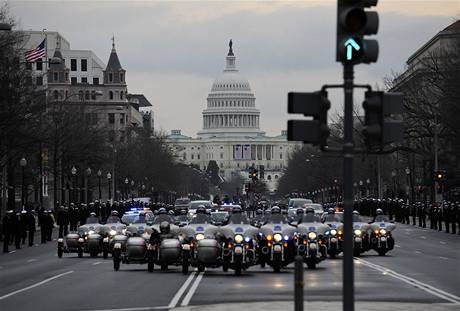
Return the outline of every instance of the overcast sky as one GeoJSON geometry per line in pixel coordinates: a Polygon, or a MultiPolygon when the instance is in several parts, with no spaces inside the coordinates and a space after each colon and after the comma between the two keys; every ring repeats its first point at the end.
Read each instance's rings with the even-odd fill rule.
{"type": "MultiPolygon", "coordinates": [[[[182,129],[183,134],[194,136],[202,127],[201,111],[205,108],[207,95],[215,78],[219,76],[224,68],[229,39],[233,39],[233,46],[240,72],[248,79],[256,96],[256,105],[261,111],[261,128],[271,135],[276,135],[286,127],[287,113],[287,91],[314,91],[326,83],[340,82],[342,68],[335,60],[336,1],[290,1],[278,2],[256,1],[248,2],[186,1],[182,2],[156,1],[10,1],[11,13],[17,18],[22,29],[59,31],[70,43],[71,48],[93,50],[103,61],[107,62],[111,48],[111,36],[115,35],[117,51],[122,65],[127,72],[126,77],[129,93],[144,93],[153,105],[156,130],[182,129]]],[[[384,77],[403,70],[408,57],[433,36],[459,17],[460,0],[438,0],[434,1],[414,0],[380,0],[377,7],[380,17],[380,27],[377,37],[380,47],[379,63],[368,65],[361,65],[356,68],[356,81],[381,86],[384,77]]],[[[341,97],[337,94],[331,94],[332,112],[341,110],[341,97]]]]}

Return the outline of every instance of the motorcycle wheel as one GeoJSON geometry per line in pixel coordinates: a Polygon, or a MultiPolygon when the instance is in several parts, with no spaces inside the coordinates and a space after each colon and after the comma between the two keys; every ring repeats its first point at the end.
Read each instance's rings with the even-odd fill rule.
{"type": "Polygon", "coordinates": [[[227,272],[229,268],[229,267],[228,263],[224,263],[222,267],[224,272],[227,272]]]}
{"type": "Polygon", "coordinates": [[[63,252],[62,248],[58,248],[57,252],[58,258],[62,258],[63,252]]]}
{"type": "Polygon", "coordinates": [[[275,273],[279,273],[281,269],[281,264],[278,262],[274,262],[273,265],[273,270],[275,273]]]}
{"type": "Polygon", "coordinates": [[[154,270],[154,264],[153,260],[150,260],[149,258],[148,263],[148,272],[153,272],[154,270]]]}
{"type": "Polygon", "coordinates": [[[203,265],[199,265],[198,268],[198,272],[204,272],[205,268],[205,266],[203,265]]]}
{"type": "Polygon", "coordinates": [[[334,252],[330,252],[329,255],[331,259],[335,259],[336,257],[336,253],[334,252]]]}
{"type": "Polygon", "coordinates": [[[316,269],[316,262],[314,261],[307,261],[307,265],[308,269],[316,269]]]}
{"type": "Polygon", "coordinates": [[[237,276],[241,275],[242,267],[240,263],[237,263],[235,266],[234,272],[235,270],[235,275],[237,276]]]}
{"type": "Polygon", "coordinates": [[[265,261],[261,261],[260,263],[260,267],[263,268],[265,268],[266,264],[265,261]]]}
{"type": "Polygon", "coordinates": [[[90,254],[90,256],[94,258],[98,256],[98,253],[95,251],[91,251],[90,254]]]}
{"type": "Polygon", "coordinates": [[[83,254],[83,251],[80,247],[78,250],[78,258],[82,258],[83,254]]]}
{"type": "Polygon", "coordinates": [[[188,263],[185,263],[185,261],[182,265],[182,272],[184,275],[188,274],[189,268],[189,267],[188,263]]]}
{"type": "Polygon", "coordinates": [[[354,253],[353,251],[354,255],[354,257],[359,257],[361,255],[361,251],[360,253],[359,249],[354,249],[354,253]]]}
{"type": "Polygon", "coordinates": [[[105,250],[103,252],[103,258],[106,259],[108,258],[108,252],[109,251],[105,250]]]}
{"type": "Polygon", "coordinates": [[[164,271],[168,270],[168,265],[166,264],[161,264],[161,270],[164,271]]]}
{"type": "Polygon", "coordinates": [[[378,251],[378,255],[381,256],[385,256],[386,255],[386,251],[381,249],[379,250],[378,251]]]}
{"type": "Polygon", "coordinates": [[[114,269],[115,271],[119,271],[120,267],[120,258],[116,256],[117,257],[113,257],[114,269]]]}

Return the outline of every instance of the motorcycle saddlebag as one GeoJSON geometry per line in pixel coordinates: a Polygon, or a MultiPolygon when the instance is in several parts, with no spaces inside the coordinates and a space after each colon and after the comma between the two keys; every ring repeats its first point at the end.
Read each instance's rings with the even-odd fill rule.
{"type": "Polygon", "coordinates": [[[112,249],[115,244],[116,243],[120,243],[122,246],[122,248],[124,248],[123,246],[127,245],[126,244],[128,239],[128,237],[124,235],[115,235],[111,241],[111,244],[110,242],[112,249]]]}
{"type": "Polygon", "coordinates": [[[78,248],[79,242],[78,244],[78,240],[80,237],[78,234],[74,233],[69,233],[65,238],[67,247],[72,249],[73,248],[78,248]]]}
{"type": "Polygon", "coordinates": [[[179,258],[181,250],[181,245],[178,239],[166,239],[161,242],[160,247],[160,260],[164,262],[171,262],[175,261],[179,258]]]}
{"type": "Polygon", "coordinates": [[[144,257],[146,249],[146,244],[144,239],[140,237],[132,237],[127,240],[126,248],[128,256],[128,257],[133,258],[140,258],[144,257]]]}
{"type": "Polygon", "coordinates": [[[206,264],[212,264],[216,263],[220,253],[220,247],[217,241],[213,239],[205,239],[198,241],[197,250],[197,258],[199,262],[206,264]]]}

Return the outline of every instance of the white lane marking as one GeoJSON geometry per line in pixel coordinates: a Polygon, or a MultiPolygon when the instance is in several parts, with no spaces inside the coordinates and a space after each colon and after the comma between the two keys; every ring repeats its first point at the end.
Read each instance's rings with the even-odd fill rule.
{"type": "Polygon", "coordinates": [[[423,252],[421,252],[417,250],[417,251],[414,252],[417,254],[421,254],[423,252]]]}
{"type": "Polygon", "coordinates": [[[398,245],[395,245],[395,247],[400,248],[402,246],[398,245]]]}
{"type": "Polygon", "coordinates": [[[460,305],[460,297],[454,295],[437,288],[412,278],[401,274],[392,270],[376,264],[370,262],[360,258],[355,258],[355,260],[359,260],[364,265],[381,272],[386,272],[386,275],[393,277],[402,281],[410,285],[414,286],[431,294],[453,303],[456,305],[460,305]]]}
{"type": "Polygon", "coordinates": [[[441,256],[438,257],[441,259],[448,260],[449,258],[441,256]]]}
{"type": "Polygon", "coordinates": [[[44,280],[26,287],[12,292],[7,294],[0,297],[0,300],[3,300],[9,297],[14,295],[28,290],[44,284],[49,282],[53,280],[74,272],[75,271],[67,271],[67,272],[59,274],[44,280]]]}
{"type": "Polygon", "coordinates": [[[95,262],[91,265],[98,265],[102,263],[103,262],[97,261],[99,262],[95,262]]]}
{"type": "Polygon", "coordinates": [[[447,244],[446,242],[442,241],[439,242],[444,245],[447,244]]]}
{"type": "Polygon", "coordinates": [[[26,261],[29,263],[34,262],[39,260],[36,259],[30,259],[26,261]]]}
{"type": "Polygon", "coordinates": [[[424,236],[421,236],[421,239],[428,239],[424,236]]]}
{"type": "Polygon", "coordinates": [[[203,273],[199,273],[197,277],[192,285],[189,290],[187,294],[182,301],[181,306],[188,306],[189,303],[196,290],[204,275],[204,271],[203,273]]]}
{"type": "Polygon", "coordinates": [[[179,290],[173,298],[169,304],[167,308],[169,309],[174,308],[177,304],[180,298],[183,294],[189,285],[191,283],[197,272],[195,271],[196,272],[192,272],[190,275],[179,290]]]}
{"type": "Polygon", "coordinates": [[[16,252],[16,250],[12,250],[14,251],[9,251],[8,254],[11,254],[16,252]]]}
{"type": "Polygon", "coordinates": [[[157,306],[153,307],[136,307],[130,308],[112,309],[106,309],[88,310],[89,311],[139,311],[150,310],[163,309],[168,309],[168,306],[157,306]]]}

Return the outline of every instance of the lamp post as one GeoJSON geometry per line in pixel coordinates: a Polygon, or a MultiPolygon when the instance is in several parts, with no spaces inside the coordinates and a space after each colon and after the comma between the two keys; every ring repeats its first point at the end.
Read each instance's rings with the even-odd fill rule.
{"type": "Polygon", "coordinates": [[[90,184],[89,186],[90,180],[90,178],[92,171],[90,167],[89,166],[86,170],[86,183],[85,200],[86,204],[90,203],[89,202],[89,192],[90,184]]]}
{"type": "Polygon", "coordinates": [[[392,175],[393,189],[393,198],[395,198],[396,194],[396,174],[397,174],[395,170],[392,170],[391,175],[392,175]]]}
{"type": "Polygon", "coordinates": [[[75,166],[73,166],[71,170],[71,174],[72,174],[74,180],[73,183],[74,194],[71,196],[73,196],[73,200],[71,200],[75,202],[73,203],[77,203],[76,200],[77,202],[76,193],[76,187],[77,181],[76,177],[77,173],[77,170],[75,166]]]}
{"type": "Polygon", "coordinates": [[[406,189],[407,203],[410,203],[410,174],[411,172],[409,168],[407,166],[405,170],[406,176],[406,189]]]}
{"type": "Polygon", "coordinates": [[[370,184],[371,182],[369,178],[367,178],[366,181],[367,187],[366,185],[367,191],[366,191],[367,193],[367,197],[369,197],[370,193],[370,184]]]}
{"type": "MultiPolygon", "coordinates": [[[[135,183],[134,180],[131,180],[131,187],[129,189],[129,193],[131,196],[132,199],[134,196],[134,194],[132,194],[132,191],[134,188],[135,183]]],[[[129,200],[129,197],[128,198],[129,200]]]]}
{"type": "Polygon", "coordinates": [[[362,192],[363,182],[361,179],[359,182],[359,198],[362,198],[362,192]]]}
{"type": "Polygon", "coordinates": [[[98,181],[98,195],[99,193],[98,198],[100,202],[101,200],[101,183],[102,171],[100,169],[97,171],[98,181]]]}
{"type": "Polygon", "coordinates": [[[110,172],[107,173],[108,187],[108,199],[110,202],[111,198],[111,180],[112,176],[110,172]]]}
{"type": "Polygon", "coordinates": [[[25,157],[22,157],[19,162],[20,165],[22,170],[22,182],[21,199],[21,204],[22,208],[24,208],[25,198],[25,168],[27,164],[27,159],[26,161],[25,157]]]}
{"type": "Polygon", "coordinates": [[[125,183],[125,201],[128,197],[128,187],[129,181],[127,177],[126,177],[124,181],[125,183]]]}

